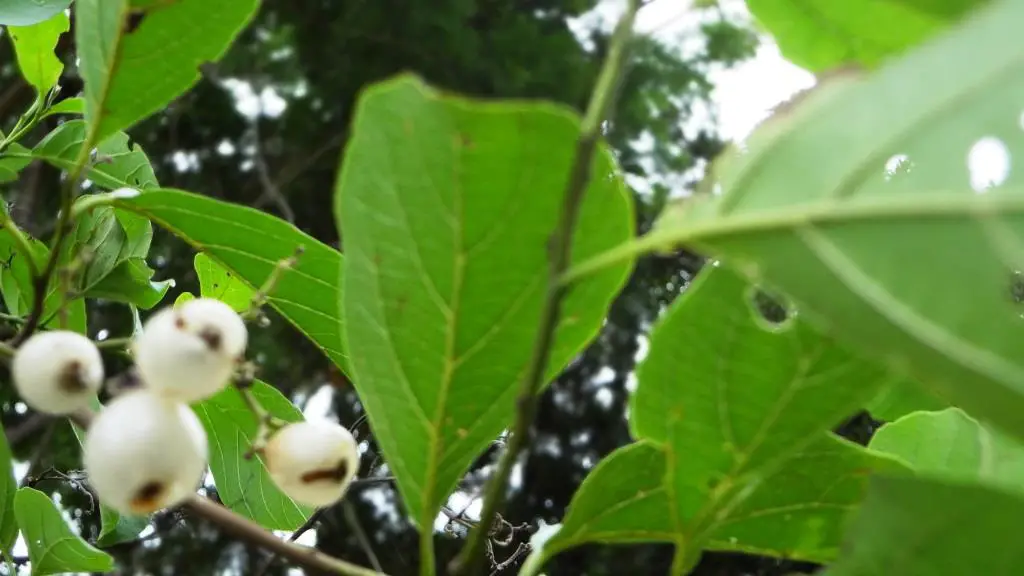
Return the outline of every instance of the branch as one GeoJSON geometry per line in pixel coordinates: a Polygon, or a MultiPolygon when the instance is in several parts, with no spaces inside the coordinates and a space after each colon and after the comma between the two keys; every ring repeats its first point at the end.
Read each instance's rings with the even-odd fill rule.
{"type": "Polygon", "coordinates": [[[562,300],[568,288],[562,281],[562,275],[570,266],[573,234],[581,203],[591,175],[593,156],[600,138],[602,125],[612,108],[618,93],[626,62],[626,54],[640,0],[629,0],[626,10],[615,30],[610,48],[596,87],[582,123],[559,221],[550,241],[548,284],[540,324],[527,374],[521,383],[517,399],[517,415],[504,452],[499,462],[497,471],[488,484],[479,524],[470,534],[467,545],[449,567],[453,574],[473,574],[480,570],[490,530],[503,504],[508,480],[519,452],[523,446],[536,410],[537,394],[543,383],[553,338],[557,326],[562,300]]]}
{"type": "Polygon", "coordinates": [[[68,173],[61,191],[60,208],[48,259],[43,270],[33,276],[33,301],[31,310],[22,328],[9,343],[12,347],[17,347],[33,334],[39,326],[44,311],[47,289],[59,262],[62,248],[71,224],[72,207],[84,168],[89,158],[95,137],[95,130],[90,129],[88,136],[82,144],[72,168],[68,173]]]}
{"type": "MultiPolygon", "coordinates": [[[[265,549],[276,555],[287,559],[299,566],[310,570],[343,576],[383,576],[381,573],[332,557],[313,548],[296,544],[291,541],[282,540],[256,523],[235,513],[229,509],[197,494],[193,494],[182,504],[183,508],[196,516],[203,518],[242,540],[265,549]]],[[[83,429],[87,429],[96,415],[93,411],[87,409],[76,412],[69,417],[83,429]]]]}

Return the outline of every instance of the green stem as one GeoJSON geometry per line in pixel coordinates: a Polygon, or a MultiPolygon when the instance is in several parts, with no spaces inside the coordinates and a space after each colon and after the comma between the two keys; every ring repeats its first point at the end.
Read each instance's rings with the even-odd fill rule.
{"type": "Polygon", "coordinates": [[[436,560],[433,541],[434,535],[433,523],[420,527],[420,576],[433,576],[436,571],[436,560]]]}
{"type": "Polygon", "coordinates": [[[110,338],[102,341],[96,342],[96,346],[101,349],[120,348],[128,348],[132,341],[132,337],[121,337],[117,338],[110,338]]]}
{"type": "MultiPolygon", "coordinates": [[[[568,184],[563,200],[560,217],[550,241],[548,283],[539,327],[526,377],[521,382],[516,402],[517,410],[516,418],[496,472],[489,482],[484,497],[483,508],[478,526],[472,531],[462,552],[451,564],[452,574],[473,574],[479,571],[483,562],[485,545],[492,527],[504,502],[508,479],[528,434],[536,410],[537,394],[544,381],[551,347],[558,322],[562,300],[568,287],[561,278],[571,263],[571,247],[576,221],[591,174],[593,156],[602,135],[601,127],[613,108],[625,70],[629,43],[640,0],[629,0],[628,5],[614,32],[608,54],[581,126],[568,184]]],[[[421,534],[430,528],[421,527],[421,534]]]]}
{"type": "Polygon", "coordinates": [[[38,275],[38,270],[30,241],[23,231],[19,228],[5,211],[0,210],[0,227],[4,228],[14,241],[16,247],[26,261],[29,268],[30,274],[34,277],[38,275]]]}
{"type": "Polygon", "coordinates": [[[17,347],[29,337],[39,326],[44,311],[47,288],[60,260],[61,251],[71,225],[72,208],[82,174],[96,138],[96,130],[93,126],[82,144],[71,170],[69,170],[61,192],[60,210],[50,248],[50,253],[44,269],[39,273],[33,275],[33,301],[31,310],[22,329],[9,341],[12,346],[17,347]]]}

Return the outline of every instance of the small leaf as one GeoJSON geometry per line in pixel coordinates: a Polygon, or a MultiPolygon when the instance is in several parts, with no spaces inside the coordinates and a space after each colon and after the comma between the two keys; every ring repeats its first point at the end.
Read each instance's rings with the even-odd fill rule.
{"type": "Polygon", "coordinates": [[[903,380],[894,383],[882,389],[878,395],[867,404],[866,408],[874,419],[891,422],[911,413],[921,411],[938,411],[950,405],[942,401],[931,392],[913,381],[903,380]]]}
{"type": "MultiPolygon", "coordinates": [[[[206,429],[210,447],[210,466],[220,498],[226,506],[271,530],[295,530],[307,520],[313,510],[297,504],[281,492],[272,481],[259,457],[248,459],[244,457],[255,439],[258,426],[257,418],[247,406],[236,388],[228,387],[215,396],[194,406],[194,410],[206,429]]],[[[264,409],[273,416],[288,422],[303,420],[301,412],[273,387],[257,380],[251,390],[264,409]]]]}
{"type": "Polygon", "coordinates": [[[14,474],[12,462],[13,458],[10,446],[5,435],[0,434],[0,550],[6,558],[11,556],[11,551],[18,534],[18,528],[14,511],[14,498],[18,487],[14,474]]]}
{"type": "Polygon", "coordinates": [[[152,308],[162,301],[169,288],[175,284],[173,279],[155,282],[151,280],[154,272],[142,258],[131,258],[121,262],[107,275],[87,291],[85,297],[100,298],[133,304],[147,310],[152,308]]]}
{"type": "Polygon", "coordinates": [[[897,55],[941,31],[987,0],[892,0],[866,3],[861,0],[832,0],[811,3],[794,0],[747,0],[751,12],[771,33],[786,58],[800,66],[816,72],[831,69],[844,64],[875,66],[887,58],[897,55]]]}
{"type": "Polygon", "coordinates": [[[15,181],[18,177],[18,173],[30,163],[32,159],[29,149],[15,142],[9,145],[5,153],[0,156],[0,183],[15,181]]]}
{"type": "Polygon", "coordinates": [[[992,576],[1016,576],[1024,570],[1024,548],[1009,543],[1024,529],[1024,501],[1019,494],[968,483],[934,479],[883,476],[872,479],[864,505],[846,536],[843,556],[825,572],[823,576],[873,576],[879,574],[906,576],[934,576],[940,574],[964,574],[992,576]]]}
{"type": "Polygon", "coordinates": [[[33,576],[41,576],[73,572],[107,572],[113,569],[114,563],[111,556],[95,548],[73,532],[49,497],[35,489],[25,487],[18,490],[14,502],[14,508],[17,521],[28,547],[29,555],[33,576]]]}
{"type": "Polygon", "coordinates": [[[36,89],[40,96],[46,96],[57,83],[63,71],[64,65],[53,52],[61,35],[69,30],[70,20],[64,12],[59,12],[51,18],[30,26],[8,26],[7,30],[13,42],[19,67],[25,80],[36,89]]]}
{"type": "MultiPolygon", "coordinates": [[[[107,189],[114,189],[128,187],[142,190],[158,186],[149,158],[138,144],[130,145],[130,138],[121,132],[110,135],[97,146],[98,155],[97,160],[87,171],[87,177],[101,187],[107,189]]],[[[48,134],[32,151],[31,156],[42,160],[64,170],[70,170],[87,135],[88,127],[85,121],[76,119],[65,122],[48,134]]]]}
{"type": "Polygon", "coordinates": [[[293,255],[297,247],[301,246],[305,249],[295,266],[282,272],[278,283],[268,298],[268,303],[314,342],[330,359],[347,372],[346,358],[343,352],[340,282],[342,263],[341,254],[282,220],[255,209],[181,191],[161,189],[148,191],[135,198],[118,200],[117,206],[144,216],[156,224],[165,228],[230,271],[251,288],[262,286],[279,261],[293,255]]]}
{"type": "MultiPolygon", "coordinates": [[[[9,235],[0,230],[0,293],[9,312],[17,316],[25,316],[30,312],[34,296],[34,290],[31,270],[27,261],[9,235]]],[[[62,293],[60,278],[53,277],[47,289],[42,317],[44,327],[52,328],[60,325],[60,316],[57,312],[66,299],[62,293]]],[[[81,333],[86,333],[87,323],[84,300],[76,298],[68,302],[65,308],[68,323],[66,328],[81,333]]],[[[29,242],[33,249],[37,269],[41,269],[48,257],[49,251],[45,244],[33,238],[29,238],[29,242]]]]}
{"type": "MultiPolygon", "coordinates": [[[[336,214],[346,253],[343,305],[356,387],[411,516],[422,529],[429,529],[442,503],[480,452],[506,427],[514,409],[516,390],[529,362],[548,279],[547,243],[557,221],[579,131],[578,119],[564,108],[543,104],[477,102],[437,93],[413,76],[402,75],[365,90],[359,100],[336,191],[336,214]]],[[[633,234],[632,207],[608,149],[599,147],[573,241],[573,258],[582,259],[621,243],[633,234]]],[[[624,263],[573,287],[565,301],[545,377],[550,381],[598,332],[611,302],[629,274],[631,263],[624,263]]]]}
{"type": "Polygon", "coordinates": [[[149,524],[149,519],[145,517],[124,516],[101,503],[101,529],[96,545],[103,547],[110,547],[118,544],[135,540],[149,524]]]}
{"type": "Polygon", "coordinates": [[[85,83],[86,117],[95,128],[97,140],[129,127],[156,112],[196,83],[201,65],[218,60],[224,54],[236,35],[252,18],[259,4],[258,0],[177,0],[147,7],[152,9],[129,14],[132,8],[127,0],[79,0],[76,4],[76,43],[81,63],[79,68],[85,83]]]}
{"type": "Polygon", "coordinates": [[[85,102],[83,98],[79,97],[71,97],[63,100],[57,103],[46,110],[43,117],[62,114],[75,115],[83,115],[85,111],[85,102]]]}
{"type": "Polygon", "coordinates": [[[1020,249],[1024,171],[1009,169],[1011,159],[1024,155],[1019,122],[1024,75],[1017,68],[1024,57],[1018,23],[1024,20],[1024,2],[997,0],[948,33],[863,80],[826,83],[798,107],[769,122],[749,139],[745,153],[728,156],[716,165],[723,193],[705,196],[683,211],[671,211],[634,248],[687,244],[784,293],[794,301],[803,317],[852,347],[933,390],[945,400],[1024,438],[1024,308],[1024,262],[1020,249]],[[986,149],[1006,161],[1006,170],[985,181],[964,159],[986,149]]]}
{"type": "Polygon", "coordinates": [[[72,0],[0,0],[0,25],[23,26],[29,26],[47,20],[66,9],[72,0]]]}
{"type": "Polygon", "coordinates": [[[173,305],[176,307],[181,304],[190,300],[196,299],[192,293],[186,292],[182,292],[175,300],[173,305]]]}
{"type": "Polygon", "coordinates": [[[949,408],[939,412],[917,412],[881,427],[872,438],[869,446],[874,450],[900,458],[921,475],[975,482],[1002,487],[1011,490],[1024,490],[1024,447],[1013,439],[997,431],[988,429],[957,408],[949,408]]]}
{"type": "Polygon", "coordinates": [[[194,264],[200,283],[200,290],[203,297],[214,298],[227,304],[237,312],[242,312],[248,309],[255,293],[253,289],[237,278],[230,272],[204,254],[199,253],[195,255],[194,264]]]}

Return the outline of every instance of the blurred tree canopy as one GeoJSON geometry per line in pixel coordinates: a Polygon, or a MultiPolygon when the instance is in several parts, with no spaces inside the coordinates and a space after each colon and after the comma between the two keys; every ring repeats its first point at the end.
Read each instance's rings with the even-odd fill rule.
{"type": "MultiPolygon", "coordinates": [[[[598,0],[436,0],[427,4],[394,0],[265,0],[257,17],[221,63],[206,68],[196,88],[129,133],[148,153],[161,185],[189,190],[268,210],[329,244],[342,247],[330,209],[332,191],[354,103],[363,86],[402,71],[413,70],[432,84],[472,96],[551,99],[580,110],[585,106],[606,46],[607,32],[598,28],[577,36],[569,22],[593,10],[598,0]]],[[[577,486],[599,458],[630,440],[624,416],[633,369],[644,345],[644,332],[701,265],[698,257],[684,253],[641,260],[597,341],[544,393],[532,441],[505,517],[512,524],[559,521],[577,486]]],[[[758,41],[752,30],[712,9],[703,9],[687,50],[645,36],[639,40],[608,137],[636,189],[638,228],[647,229],[671,190],[657,181],[667,175],[693,184],[703,166],[723,147],[712,121],[697,126],[690,120],[693,110],[710,106],[709,70],[750,58],[758,41]]],[[[113,547],[124,574],[285,574],[288,567],[177,511],[154,517],[152,534],[113,547]]],[[[415,533],[400,511],[396,492],[386,480],[356,485],[343,503],[317,518],[317,545],[328,553],[397,575],[414,574],[419,560],[415,533]]],[[[268,326],[255,332],[251,349],[262,366],[262,376],[301,404],[324,385],[333,389],[332,411],[369,443],[360,476],[387,476],[351,385],[318,351],[274,316],[268,326]]],[[[65,423],[16,435],[15,454],[32,464],[29,481],[41,489],[61,493],[61,501],[91,539],[98,534],[99,514],[73,471],[80,467],[74,437],[65,423]]],[[[671,560],[670,546],[584,547],[563,554],[548,568],[549,575],[667,573],[671,560]]],[[[3,189],[14,218],[33,234],[47,236],[56,207],[59,172],[38,162],[26,169],[27,177],[3,189]]],[[[178,280],[168,299],[197,286],[189,248],[157,230],[151,259],[159,277],[178,280]]],[[[0,125],[7,129],[31,102],[32,90],[19,78],[9,41],[0,41],[0,125]]],[[[784,574],[801,567],[762,558],[708,554],[696,574],[784,574]]],[[[133,320],[123,306],[98,305],[91,312],[91,333],[129,334],[133,320]]],[[[452,509],[455,520],[437,534],[439,565],[458,552],[468,519],[452,509]]],[[[74,69],[72,35],[66,33],[58,49],[67,66],[62,83],[66,97],[82,86],[74,69]]],[[[10,386],[2,387],[4,428],[15,432],[28,415],[14,405],[10,386]]],[[[493,449],[479,459],[462,490],[477,491],[495,454],[493,449]]],[[[495,546],[495,563],[512,557],[531,530],[522,530],[508,546],[495,546]]],[[[26,143],[33,143],[60,120],[51,117],[26,143]]],[[[513,574],[525,554],[494,573],[513,574]]]]}

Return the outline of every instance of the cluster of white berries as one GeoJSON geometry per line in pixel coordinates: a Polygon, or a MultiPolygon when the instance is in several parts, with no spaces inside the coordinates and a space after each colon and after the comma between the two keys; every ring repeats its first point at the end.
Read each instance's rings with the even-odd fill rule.
{"type": "MultiPolygon", "coordinates": [[[[83,442],[83,461],[90,483],[104,503],[124,514],[143,515],[180,503],[197,489],[208,464],[207,435],[188,403],[206,399],[221,391],[230,381],[247,345],[247,330],[242,318],[227,305],[215,299],[198,298],[161,310],[150,317],[131,347],[142,386],[127,391],[110,401],[94,419],[83,442]]],[[[332,423],[297,422],[273,431],[261,451],[269,474],[282,491],[297,502],[311,506],[325,506],[340,500],[359,468],[356,442],[348,430],[332,423]]],[[[104,382],[104,368],[99,351],[92,341],[77,333],[59,330],[36,333],[16,351],[12,365],[12,379],[22,399],[36,411],[63,416],[88,407],[104,382]]]]}

